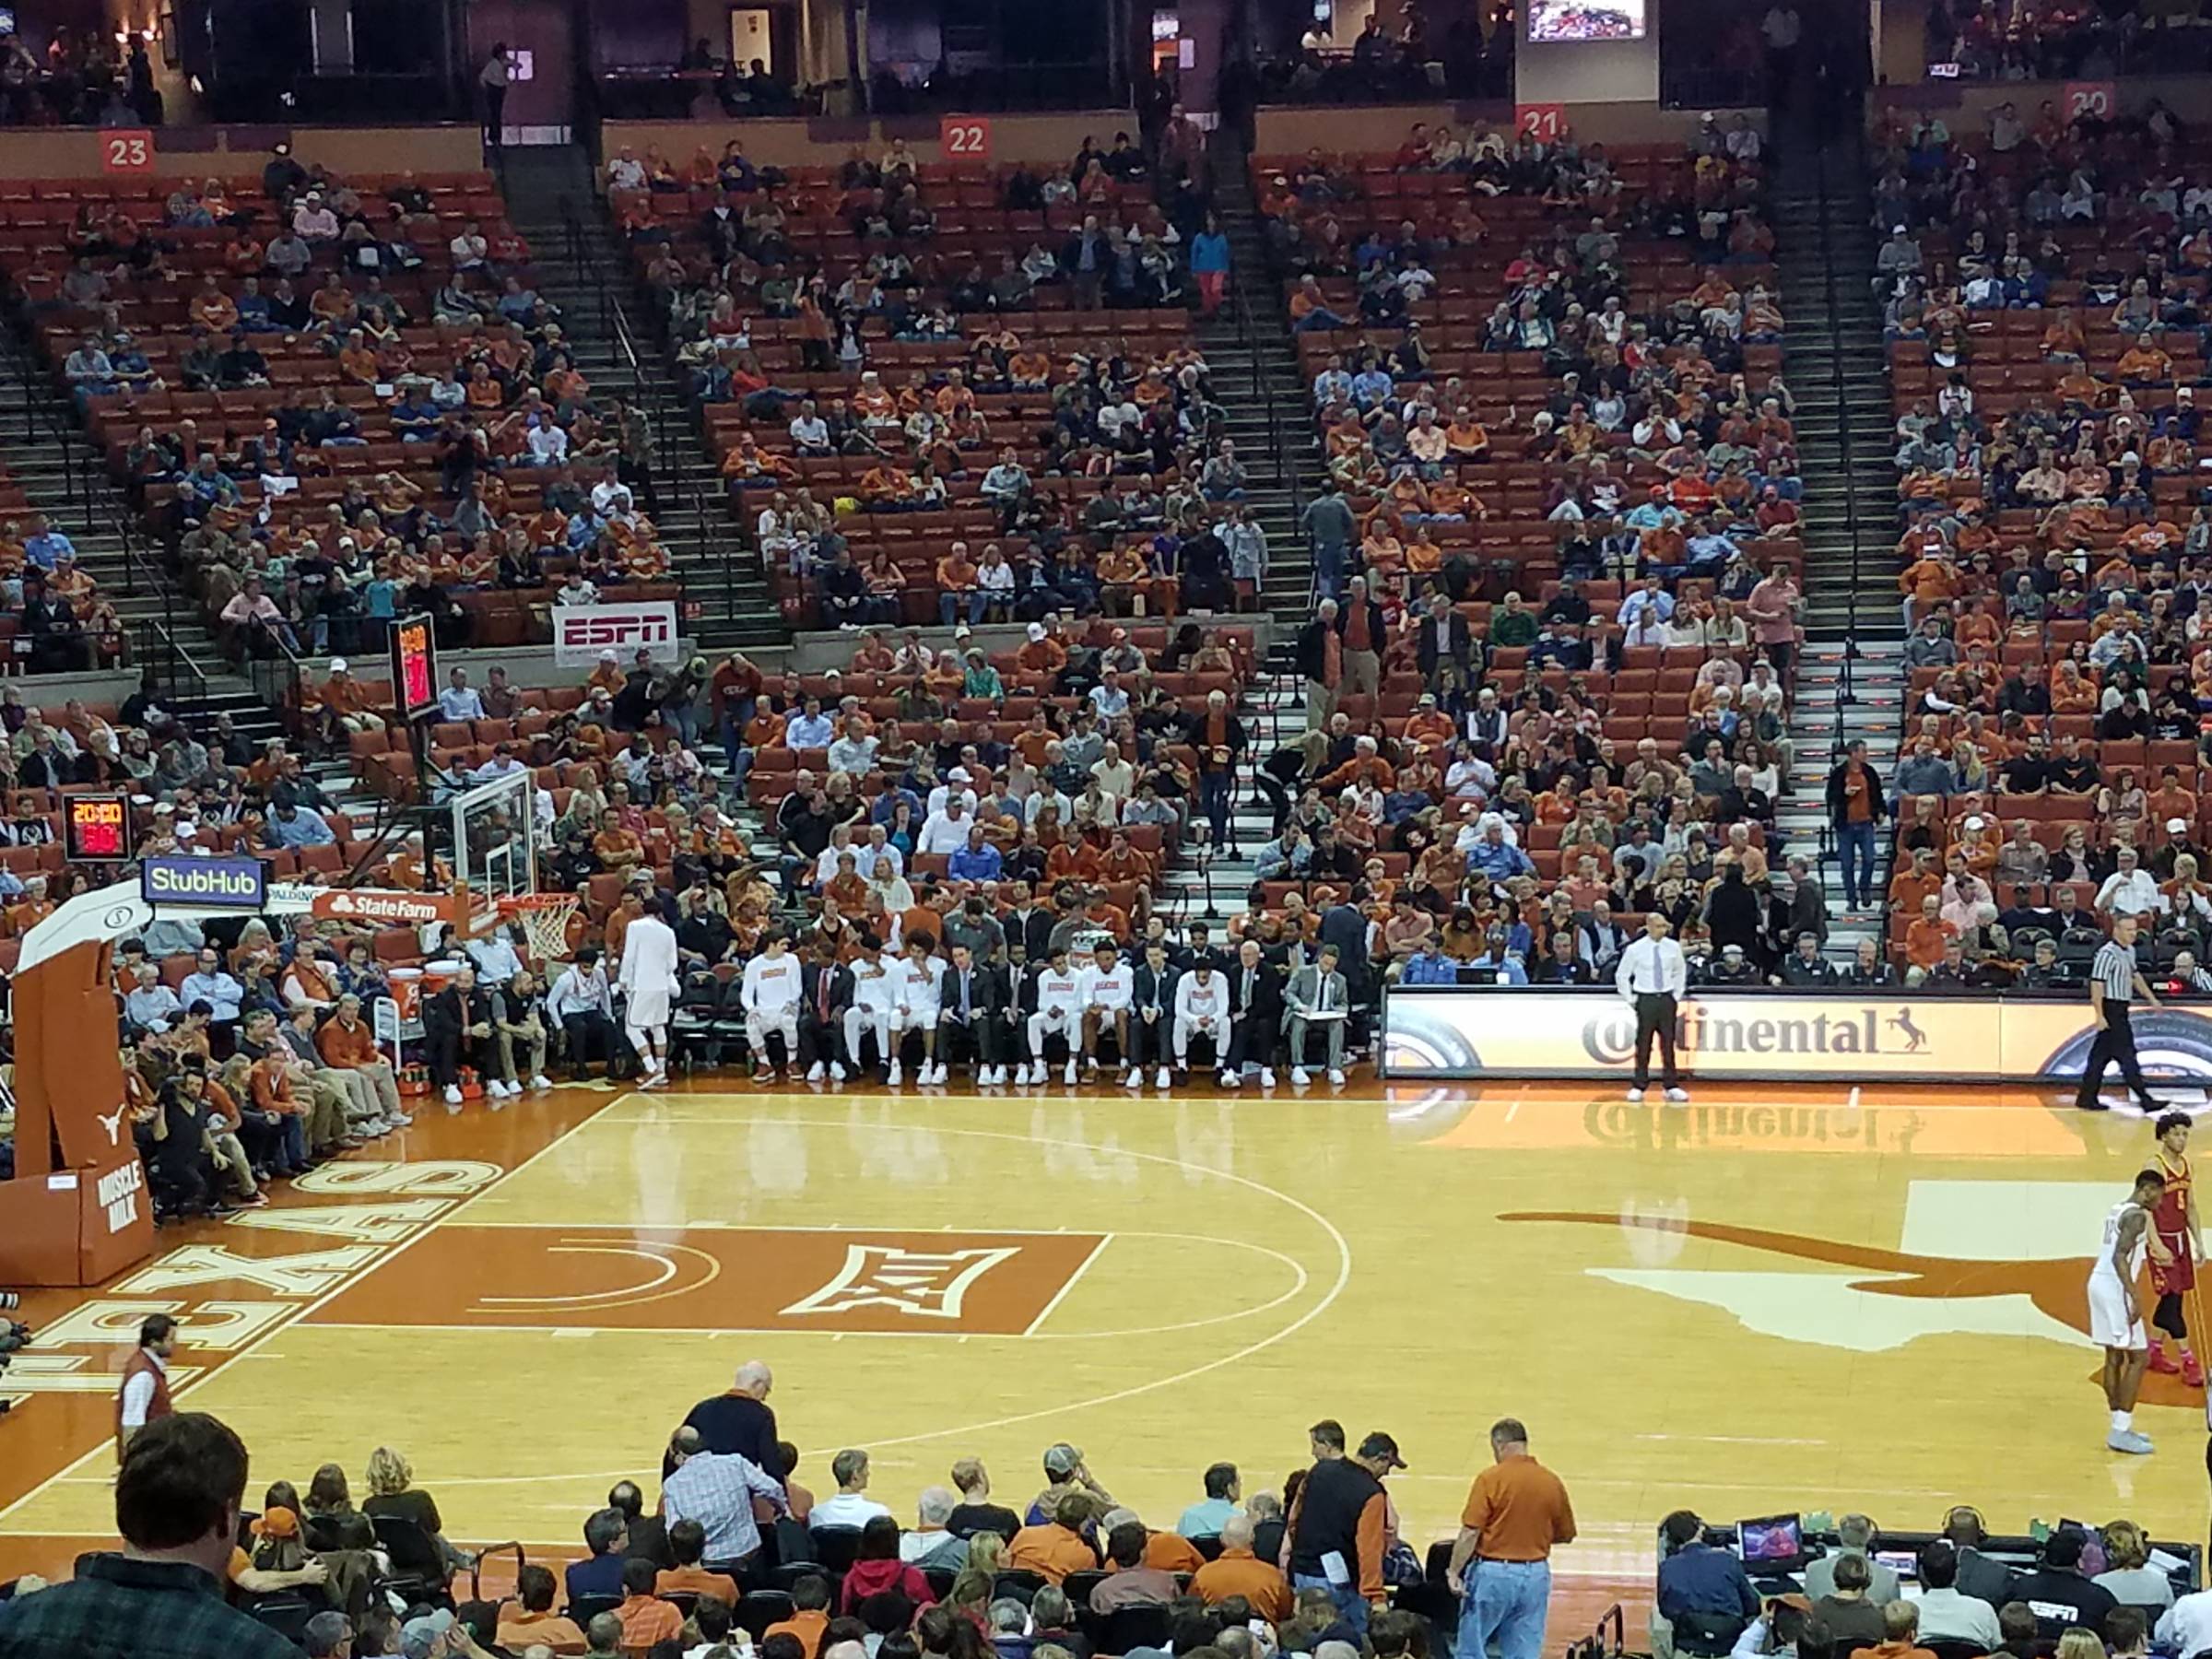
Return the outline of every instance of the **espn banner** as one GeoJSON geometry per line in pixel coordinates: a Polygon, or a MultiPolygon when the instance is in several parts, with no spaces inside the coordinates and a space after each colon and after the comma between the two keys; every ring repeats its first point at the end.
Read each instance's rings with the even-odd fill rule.
{"type": "Polygon", "coordinates": [[[627,669],[640,648],[649,651],[655,664],[674,663],[678,650],[677,607],[673,601],[575,606],[555,606],[551,610],[557,666],[586,666],[595,663],[603,651],[612,651],[627,669]]]}
{"type": "MultiPolygon", "coordinates": [[[[2021,1081],[2080,1077],[2095,1034],[2087,1000],[1693,991],[1679,1006],[1677,1028],[1677,1058],[1686,1072],[1708,1077],[1954,1081],[2021,1081]]],[[[1382,1074],[1388,1079],[1571,1078],[1625,1077],[1633,1063],[1635,1013],[1610,992],[1521,988],[1390,988],[1383,1008],[1382,1074]]],[[[2212,1087],[2212,1006],[2135,1009],[2134,1029],[2143,1068],[2153,1077],[2212,1087]]]]}

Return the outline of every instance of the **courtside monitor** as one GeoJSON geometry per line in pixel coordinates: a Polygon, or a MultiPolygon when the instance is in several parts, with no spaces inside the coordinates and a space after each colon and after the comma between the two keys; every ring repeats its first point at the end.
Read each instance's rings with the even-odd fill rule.
{"type": "Polygon", "coordinates": [[[1746,1569],[1771,1573],[1795,1570],[1805,1559],[1801,1519],[1796,1513],[1739,1522],[1737,1527],[1737,1549],[1746,1569]]]}
{"type": "Polygon", "coordinates": [[[391,626],[390,643],[392,677],[395,710],[402,722],[415,722],[438,707],[439,684],[433,624],[430,616],[420,614],[394,619],[391,626]]]}

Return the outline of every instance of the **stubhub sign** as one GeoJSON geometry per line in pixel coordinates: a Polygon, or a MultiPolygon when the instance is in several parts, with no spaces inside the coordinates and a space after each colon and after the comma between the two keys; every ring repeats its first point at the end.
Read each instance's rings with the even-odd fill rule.
{"type": "Polygon", "coordinates": [[[265,906],[267,868],[259,859],[156,856],[142,861],[142,897],[149,905],[186,905],[255,912],[265,906]]]}

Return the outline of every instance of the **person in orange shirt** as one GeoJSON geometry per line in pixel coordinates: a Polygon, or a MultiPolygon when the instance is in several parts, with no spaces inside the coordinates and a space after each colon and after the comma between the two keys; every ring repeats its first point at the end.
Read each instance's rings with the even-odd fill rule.
{"type": "Polygon", "coordinates": [[[2158,345],[2152,335],[2146,333],[2138,335],[2135,343],[2119,359],[2116,371],[2122,382],[2138,383],[2165,382],[2172,377],[2172,359],[2158,345]]]}
{"type": "Polygon", "coordinates": [[[779,1634],[791,1635],[802,1643],[806,1659],[816,1659],[830,1620],[830,1587],[826,1577],[810,1572],[799,1578],[791,1590],[795,1611],[790,1618],[770,1625],[763,1633],[763,1641],[779,1634]]]}
{"type": "Polygon", "coordinates": [[[634,1557],[625,1563],[622,1574],[624,1599],[613,1611],[621,1623],[621,1646],[624,1653],[642,1653],[657,1642],[680,1637],[684,1623],[683,1616],[673,1604],[657,1598],[656,1583],[660,1571],[651,1559],[634,1557]]]}
{"type": "Polygon", "coordinates": [[[1906,929],[1905,947],[1909,966],[1929,972],[1943,960],[1946,949],[1958,936],[1956,929],[1940,917],[1940,899],[1931,893],[1922,899],[1920,915],[1906,929]]]}
{"type": "Polygon", "coordinates": [[[1912,626],[1934,609],[1957,598],[1962,589],[1958,571],[1947,558],[1932,552],[1918,559],[1899,575],[1899,590],[1906,598],[1906,625],[1912,626]]]}
{"type": "Polygon", "coordinates": [[[1293,1602],[1287,1580],[1274,1564],[1258,1560],[1253,1552],[1254,1527],[1250,1516],[1237,1512],[1224,1521],[1219,1535],[1221,1547],[1217,1559],[1203,1565],[1192,1577],[1189,1589],[1210,1607],[1231,1597],[1243,1596],[1257,1616],[1277,1625],[1289,1616],[1293,1602]]]}
{"type": "Polygon", "coordinates": [[[1006,1567],[1037,1572],[1056,1586],[1062,1584],[1070,1572],[1094,1571],[1100,1565],[1097,1552],[1080,1533],[1084,1524],[1094,1518],[1098,1504],[1088,1494],[1070,1491],[1063,1493],[1054,1506],[1052,1522],[1022,1527],[1009,1542],[1005,1558],[1006,1567]]]}
{"type": "Polygon", "coordinates": [[[576,1623],[551,1611],[557,1587],[553,1573],[542,1565],[525,1564],[518,1571],[516,1598],[500,1605],[496,1641],[500,1647],[517,1653],[540,1643],[558,1655],[580,1655],[586,1653],[589,1645],[576,1623]]]}
{"type": "Polygon", "coordinates": [[[1026,674],[1056,677],[1066,665],[1069,657],[1066,647],[1049,634],[1042,623],[1033,622],[1028,626],[1026,642],[1017,651],[1017,665],[1026,674]]]}
{"type": "MultiPolygon", "coordinates": [[[[735,1609],[742,1594],[736,1582],[727,1574],[711,1571],[701,1566],[706,1536],[703,1524],[695,1518],[685,1518],[665,1528],[668,1546],[677,1566],[660,1571],[654,1583],[654,1594],[687,1593],[715,1598],[735,1609]]],[[[826,1614],[819,1628],[826,1628],[826,1614]]],[[[768,1512],[772,1521],[772,1507],[768,1512]]]]}
{"type": "Polygon", "coordinates": [[[1921,912],[1924,898],[1940,895],[1942,878],[1935,851],[1924,847],[1914,852],[1910,868],[1894,876],[1889,884],[1888,896],[1892,910],[1900,917],[1915,917],[1921,912]]]}
{"type": "Polygon", "coordinates": [[[594,853],[611,870],[625,874],[643,861],[644,850],[641,840],[632,831],[625,828],[617,813],[610,809],[601,817],[599,829],[593,840],[594,853]]]}
{"type": "Polygon", "coordinates": [[[971,626],[982,620],[982,595],[977,584],[978,572],[965,541],[953,541],[946,554],[936,561],[935,570],[941,621],[947,627],[954,625],[964,606],[971,626]]]}
{"type": "Polygon", "coordinates": [[[1117,828],[1112,832],[1107,848],[1095,856],[1093,873],[1097,878],[1110,885],[1129,882],[1136,884],[1140,891],[1149,887],[1153,875],[1153,864],[1149,855],[1134,848],[1125,830],[1117,828]]]}

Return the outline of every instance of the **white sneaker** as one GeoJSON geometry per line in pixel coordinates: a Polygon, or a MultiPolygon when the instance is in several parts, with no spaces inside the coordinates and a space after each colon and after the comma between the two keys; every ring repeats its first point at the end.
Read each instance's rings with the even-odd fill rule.
{"type": "Polygon", "coordinates": [[[1170,1088],[1171,1084],[1171,1075],[1170,1069],[1164,1065],[1157,1068],[1154,1078],[1154,1087],[1163,1091],[1170,1088]]]}
{"type": "Polygon", "coordinates": [[[552,1080],[541,1073],[532,1077],[530,1087],[535,1090],[548,1090],[554,1087],[552,1080]]]}
{"type": "Polygon", "coordinates": [[[395,1111],[387,1114],[385,1121],[395,1128],[405,1128],[412,1125],[414,1120],[412,1115],[403,1111],[395,1111]]]}
{"type": "Polygon", "coordinates": [[[983,1065],[977,1069],[977,1083],[979,1087],[990,1087],[995,1085],[998,1068],[983,1065]]]}
{"type": "Polygon", "coordinates": [[[900,1061],[894,1060],[888,1065],[886,1080],[887,1086],[897,1087],[900,1085],[902,1080],[902,1068],[900,1061]]]}
{"type": "Polygon", "coordinates": [[[1292,1086],[1301,1088],[1309,1086],[1311,1082],[1311,1075],[1303,1065],[1293,1067],[1290,1075],[1292,1086]]]}
{"type": "Polygon", "coordinates": [[[1326,1074],[1328,1082],[1333,1086],[1343,1087],[1347,1081],[1346,1075],[1341,1068],[1330,1068],[1326,1074]]]}
{"type": "Polygon", "coordinates": [[[832,1062],[830,1068],[831,1079],[836,1082],[841,1082],[846,1080],[848,1074],[841,1062],[832,1062]]]}
{"type": "Polygon", "coordinates": [[[1028,1087],[1030,1081],[1030,1068],[1029,1063],[1025,1062],[1017,1066],[1012,1079],[1015,1087],[1028,1087]]]}
{"type": "Polygon", "coordinates": [[[1272,1088],[1277,1085],[1276,1076],[1271,1068],[1263,1066],[1260,1071],[1260,1081],[1263,1088],[1272,1088]]]}
{"type": "Polygon", "coordinates": [[[824,1064],[818,1060],[810,1066],[806,1076],[806,1080],[818,1083],[823,1081],[827,1074],[827,1069],[824,1064]]]}
{"type": "Polygon", "coordinates": [[[1077,1082],[1078,1071],[1076,1060],[1072,1057],[1066,1062],[1064,1071],[1064,1083],[1072,1086],[1077,1082]]]}
{"type": "Polygon", "coordinates": [[[463,1096],[459,1087],[448,1085],[443,1091],[443,1100],[450,1113],[459,1112],[463,1102],[463,1096]]]}
{"type": "Polygon", "coordinates": [[[1084,1068],[1087,1073],[1096,1073],[1100,1068],[1100,1063],[1095,1055],[1085,1057],[1084,1068]]]}
{"type": "Polygon", "coordinates": [[[1688,1103],[1689,1097],[1686,1089],[1678,1087],[1673,1087],[1665,1090],[1667,1102],[1677,1104],[1688,1103]]]}
{"type": "Polygon", "coordinates": [[[1641,1103],[1645,1097],[1645,1090],[1641,1088],[1631,1087],[1626,1092],[1625,1099],[1630,1103],[1641,1103]]]}
{"type": "Polygon", "coordinates": [[[948,1074],[947,1065],[940,1061],[933,1067],[933,1076],[929,1080],[935,1086],[942,1087],[947,1085],[948,1074]]]}
{"type": "Polygon", "coordinates": [[[2136,1430],[2113,1429],[2110,1431],[2106,1443],[2108,1449],[2136,1455],[2151,1453],[2154,1446],[2148,1437],[2136,1430]]]}
{"type": "Polygon", "coordinates": [[[1221,1086],[1232,1089],[1240,1087],[1241,1080],[1241,1073],[1224,1069],[1219,1073],[1218,1080],[1221,1086]]]}

